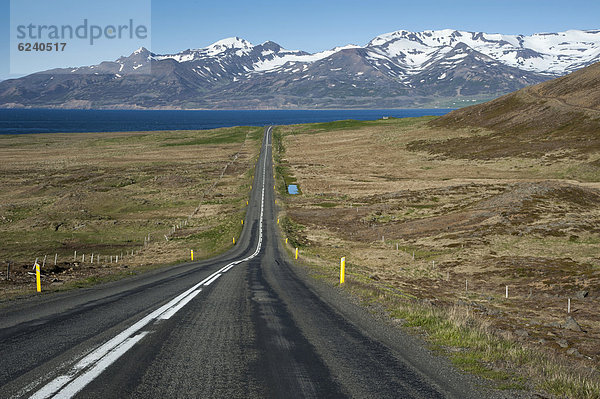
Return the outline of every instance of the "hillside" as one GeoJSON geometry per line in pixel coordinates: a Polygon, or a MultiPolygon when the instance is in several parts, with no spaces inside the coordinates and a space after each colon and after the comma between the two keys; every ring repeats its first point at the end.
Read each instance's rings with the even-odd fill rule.
{"type": "Polygon", "coordinates": [[[452,157],[485,158],[508,156],[535,157],[552,154],[556,156],[593,153],[600,149],[600,67],[600,62],[565,76],[526,88],[504,96],[492,101],[454,111],[445,116],[430,122],[431,127],[456,129],[463,128],[476,128],[490,130],[491,134],[480,134],[478,129],[471,131],[479,133],[471,137],[456,138],[436,143],[422,141],[411,143],[411,149],[425,149],[433,153],[442,153],[452,157]]]}

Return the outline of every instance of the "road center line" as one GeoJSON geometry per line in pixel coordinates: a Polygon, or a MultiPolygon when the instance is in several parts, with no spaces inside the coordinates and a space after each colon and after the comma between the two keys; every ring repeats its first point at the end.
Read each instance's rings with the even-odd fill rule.
{"type": "Polygon", "coordinates": [[[221,277],[222,274],[218,274],[204,284],[204,286],[209,286],[211,284],[220,277],[221,277]]]}
{"type": "Polygon", "coordinates": [[[200,289],[193,292],[189,295],[183,299],[174,307],[173,307],[165,312],[159,316],[157,320],[165,320],[170,318],[178,311],[182,308],[202,291],[201,289],[200,289]]]}
{"type": "Polygon", "coordinates": [[[147,330],[131,338],[128,338],[122,343],[110,352],[99,361],[90,369],[67,385],[53,397],[55,398],[70,398],[75,395],[98,376],[115,361],[130,349],[148,334],[147,330]]]}

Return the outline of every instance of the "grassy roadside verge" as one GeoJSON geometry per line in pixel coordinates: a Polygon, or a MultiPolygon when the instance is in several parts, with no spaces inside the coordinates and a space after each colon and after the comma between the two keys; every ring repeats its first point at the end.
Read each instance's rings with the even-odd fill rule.
{"type": "MultiPolygon", "coordinates": [[[[456,161],[443,160],[419,164],[409,157],[417,172],[403,170],[401,178],[389,173],[383,176],[363,175],[358,167],[352,176],[342,167],[327,160],[316,160],[303,154],[294,160],[285,150],[299,151],[309,140],[302,140],[302,135],[329,132],[344,132],[343,136],[336,136],[329,141],[335,145],[368,145],[374,137],[401,152],[397,137],[409,136],[411,131],[403,129],[394,137],[385,130],[378,130],[372,135],[349,134],[347,123],[332,123],[325,129],[316,125],[305,125],[294,128],[279,128],[274,131],[274,150],[274,165],[281,208],[280,216],[282,233],[288,240],[288,248],[301,247],[302,263],[312,271],[313,276],[334,286],[338,284],[339,258],[347,255],[351,246],[356,253],[362,246],[379,256],[385,256],[373,250],[385,245],[379,235],[379,243],[366,242],[357,229],[352,230],[350,215],[358,213],[367,226],[367,232],[398,219],[413,220],[440,214],[439,208],[454,204],[438,204],[440,195],[415,195],[401,212],[392,213],[387,205],[380,205],[377,201],[387,195],[385,185],[378,193],[352,197],[348,191],[354,185],[364,185],[386,179],[385,183],[397,181],[426,170],[441,181],[449,178],[443,174],[445,168],[456,168],[456,161]],[[319,191],[306,189],[303,196],[289,196],[284,188],[290,177],[301,186],[318,185],[306,179],[320,179],[319,191]]],[[[511,333],[494,327],[489,318],[481,315],[473,305],[474,293],[458,301],[431,301],[410,289],[410,284],[430,284],[428,280],[439,280],[439,269],[416,270],[412,265],[409,273],[422,273],[407,283],[400,281],[396,284],[384,279],[386,272],[362,261],[347,259],[348,276],[344,288],[356,296],[366,305],[384,309],[391,319],[413,333],[422,335],[432,348],[450,359],[459,368],[487,379],[498,389],[533,389],[556,397],[593,398],[600,397],[600,375],[597,368],[584,361],[559,355],[542,347],[533,346],[511,333]]],[[[461,243],[453,250],[432,251],[414,243],[397,241],[404,253],[416,251],[416,255],[430,263],[443,256],[450,257],[460,255],[461,243]]],[[[359,123],[351,123],[350,130],[371,129],[378,123],[359,123]]],[[[328,148],[320,151],[319,156],[330,156],[327,151],[333,152],[335,157],[344,152],[328,148]]],[[[398,128],[394,121],[380,123],[385,128],[398,128]]],[[[482,167],[469,165],[479,179],[482,167]]],[[[485,194],[488,198],[496,188],[490,184],[485,194]]],[[[420,125],[419,121],[406,120],[399,123],[420,125]]],[[[376,152],[366,150],[367,156],[375,157],[376,152]]],[[[514,166],[509,166],[511,177],[515,175],[514,166]]],[[[391,261],[390,268],[399,268],[395,261],[391,261]]],[[[368,165],[371,160],[367,159],[359,165],[368,165]]],[[[516,159],[515,164],[519,167],[522,160],[516,159]]],[[[492,172],[498,175],[503,170],[497,169],[492,172]]],[[[465,208],[462,204],[451,209],[465,208]]],[[[489,163],[482,165],[489,169],[489,163]]]]}
{"type": "Polygon", "coordinates": [[[232,247],[232,238],[239,236],[252,183],[253,168],[259,153],[263,128],[237,127],[202,131],[186,131],[21,135],[0,137],[0,239],[4,244],[0,249],[0,300],[33,294],[35,285],[31,270],[34,259],[47,260],[42,270],[43,293],[88,286],[190,260],[190,250],[194,250],[194,260],[209,258],[232,247]],[[10,280],[5,279],[8,261],[11,265],[10,280]]]}
{"type": "MultiPolygon", "coordinates": [[[[457,368],[488,380],[491,387],[501,390],[532,390],[549,394],[553,397],[580,398],[599,398],[600,388],[597,370],[591,369],[583,365],[538,349],[524,345],[513,337],[498,336],[488,322],[477,316],[469,306],[436,306],[398,291],[396,287],[379,284],[373,281],[372,277],[352,270],[353,264],[347,261],[346,283],[343,288],[359,299],[364,306],[371,307],[376,311],[383,310],[393,322],[412,334],[422,337],[435,352],[450,359],[457,368]]],[[[322,258],[318,258],[306,247],[301,253],[301,265],[308,268],[314,277],[333,286],[339,286],[338,265],[326,266],[322,258]]]]}

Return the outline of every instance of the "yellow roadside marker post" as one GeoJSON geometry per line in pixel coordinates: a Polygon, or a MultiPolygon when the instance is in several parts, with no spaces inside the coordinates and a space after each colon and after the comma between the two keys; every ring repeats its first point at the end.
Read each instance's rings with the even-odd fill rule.
{"type": "Polygon", "coordinates": [[[191,261],[195,260],[194,259],[194,253],[192,249],[191,251],[191,261]]]}
{"type": "Polygon", "coordinates": [[[298,257],[298,249],[296,246],[295,253],[295,258],[297,261],[298,257]]]}
{"type": "Polygon", "coordinates": [[[242,218],[241,222],[242,226],[244,224],[244,220],[242,218]]]}
{"type": "Polygon", "coordinates": [[[279,217],[277,220],[277,224],[279,224],[279,217]]]}
{"type": "Polygon", "coordinates": [[[285,241],[286,244],[288,244],[288,238],[286,238],[285,241]]]}
{"type": "Polygon", "coordinates": [[[340,267],[340,284],[344,284],[345,282],[345,257],[343,257],[341,258],[340,267]]]}
{"type": "Polygon", "coordinates": [[[39,262],[38,264],[36,260],[35,266],[36,280],[36,284],[37,292],[41,292],[41,282],[40,267],[39,262]]]}
{"type": "Polygon", "coordinates": [[[235,237],[233,237],[233,245],[235,245],[235,237]]]}

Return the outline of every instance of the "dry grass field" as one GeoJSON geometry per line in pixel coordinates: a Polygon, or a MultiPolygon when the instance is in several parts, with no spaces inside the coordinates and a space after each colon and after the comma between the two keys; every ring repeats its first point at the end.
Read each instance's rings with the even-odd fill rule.
{"type": "Polygon", "coordinates": [[[37,257],[42,266],[42,285],[44,291],[77,287],[124,276],[154,267],[188,260],[193,248],[196,259],[208,257],[224,250],[232,245],[232,237],[239,234],[251,183],[254,163],[259,153],[262,128],[239,127],[200,131],[57,134],[0,136],[0,299],[31,294],[35,288],[32,266],[37,257]],[[7,268],[10,261],[10,277],[7,281],[7,268]]]}
{"type": "Polygon", "coordinates": [[[566,148],[557,148],[544,156],[489,156],[484,159],[462,155],[477,151],[476,144],[493,134],[485,129],[451,129],[433,126],[432,118],[355,121],[278,127],[274,139],[279,195],[283,201],[281,215],[284,232],[292,247],[299,246],[302,260],[312,267],[316,276],[337,284],[340,257],[346,256],[347,287],[369,303],[382,304],[397,321],[427,334],[434,347],[448,354],[461,367],[499,381],[499,386],[516,387],[535,381],[537,387],[557,396],[594,397],[600,394],[600,312],[600,169],[593,166],[600,158],[600,150],[581,152],[572,157],[566,148]],[[442,150],[446,142],[475,146],[458,151],[442,150]],[[297,183],[301,195],[286,195],[286,184],[297,183]],[[571,314],[566,313],[570,298],[571,314]]]}

